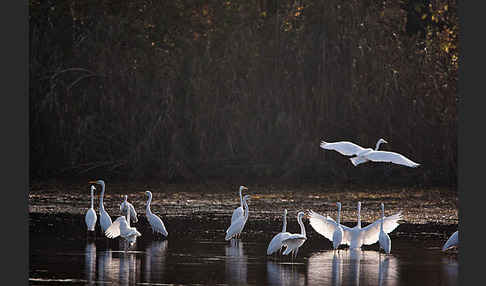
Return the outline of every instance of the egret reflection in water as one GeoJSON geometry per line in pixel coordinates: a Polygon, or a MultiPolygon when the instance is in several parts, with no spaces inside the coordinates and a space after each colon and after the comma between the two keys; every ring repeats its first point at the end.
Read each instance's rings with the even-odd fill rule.
{"type": "Polygon", "coordinates": [[[85,250],[85,277],[89,284],[93,284],[94,283],[96,278],[94,276],[96,272],[96,246],[94,242],[87,242],[85,250]]]}
{"type": "Polygon", "coordinates": [[[237,284],[247,284],[247,257],[244,253],[243,248],[244,243],[238,240],[240,239],[236,239],[235,243],[231,243],[225,247],[226,260],[226,278],[229,283],[234,285],[237,284]]]}
{"type": "Polygon", "coordinates": [[[316,253],[311,256],[308,261],[308,271],[307,276],[309,285],[360,285],[361,282],[364,285],[398,285],[398,270],[397,259],[390,255],[385,255],[381,254],[377,251],[364,251],[360,249],[347,249],[349,250],[331,251],[325,251],[316,253]]]}
{"type": "Polygon", "coordinates": [[[442,257],[442,269],[444,273],[444,275],[442,275],[448,279],[444,279],[444,280],[449,282],[445,285],[455,285],[459,282],[458,278],[459,267],[457,259],[448,257],[444,257],[443,259],[442,257]]]}
{"type": "Polygon", "coordinates": [[[101,282],[109,281],[113,281],[118,278],[119,266],[119,260],[114,260],[112,256],[114,252],[110,249],[106,249],[105,251],[99,252],[97,258],[98,266],[98,270],[97,272],[98,276],[98,280],[101,282]]]}
{"type": "Polygon", "coordinates": [[[269,285],[305,285],[305,273],[299,273],[298,269],[294,265],[294,263],[281,263],[269,260],[267,260],[267,277],[269,285]]]}
{"type": "Polygon", "coordinates": [[[120,257],[115,259],[119,260],[119,281],[120,285],[132,285],[139,281],[139,271],[136,270],[140,268],[137,265],[137,259],[136,254],[132,253],[119,253],[120,257]]]}
{"type": "Polygon", "coordinates": [[[155,240],[147,245],[144,263],[144,277],[146,282],[161,281],[164,271],[166,252],[167,254],[168,240],[155,240]]]}

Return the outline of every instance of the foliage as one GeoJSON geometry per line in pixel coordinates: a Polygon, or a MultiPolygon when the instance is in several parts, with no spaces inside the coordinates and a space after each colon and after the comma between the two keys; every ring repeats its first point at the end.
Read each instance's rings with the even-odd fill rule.
{"type": "Polygon", "coordinates": [[[134,178],[156,177],[165,180],[198,180],[212,178],[271,178],[336,182],[387,182],[437,184],[455,184],[457,177],[457,110],[458,28],[455,2],[434,0],[423,18],[425,35],[407,33],[407,11],[400,1],[288,1],[284,0],[182,1],[31,1],[29,5],[30,43],[30,157],[31,175],[35,178],[91,173],[134,178]],[[371,165],[354,168],[346,158],[319,149],[319,140],[350,140],[365,146],[373,146],[381,136],[391,143],[383,147],[398,151],[423,164],[419,170],[371,165]],[[383,176],[383,172],[398,174],[396,181],[383,176]]]}

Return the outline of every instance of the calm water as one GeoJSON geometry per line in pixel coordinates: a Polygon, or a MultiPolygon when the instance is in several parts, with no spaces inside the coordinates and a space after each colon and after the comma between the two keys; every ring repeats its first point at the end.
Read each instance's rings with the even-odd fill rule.
{"type": "MultiPolygon", "coordinates": [[[[341,250],[337,252],[330,250],[330,242],[310,230],[309,224],[305,222],[309,239],[301,248],[296,259],[267,257],[264,252],[272,235],[252,230],[250,226],[237,245],[224,241],[224,229],[216,229],[222,235],[212,234],[200,236],[197,232],[179,234],[169,232],[169,240],[156,239],[147,231],[142,231],[142,236],[128,252],[124,252],[118,243],[118,239],[109,241],[102,237],[87,239],[83,231],[83,221],[76,226],[59,229],[54,232],[31,229],[30,240],[30,270],[29,279],[31,285],[60,284],[97,284],[102,283],[126,285],[200,284],[219,285],[458,285],[458,264],[457,255],[440,252],[443,240],[420,240],[401,237],[392,238],[392,255],[382,255],[377,250],[377,245],[365,247],[361,250],[341,250]]],[[[183,226],[186,222],[182,218],[178,223],[183,226]]]]}

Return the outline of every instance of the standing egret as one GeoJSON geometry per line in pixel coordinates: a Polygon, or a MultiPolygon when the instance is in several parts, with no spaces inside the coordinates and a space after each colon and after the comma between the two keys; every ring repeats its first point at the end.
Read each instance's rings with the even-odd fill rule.
{"type": "Polygon", "coordinates": [[[162,220],[156,215],[151,212],[150,206],[152,199],[152,193],[149,191],[145,192],[148,197],[147,203],[146,206],[146,216],[149,223],[154,233],[159,233],[163,235],[164,236],[168,236],[168,233],[162,220]]]}
{"type": "MultiPolygon", "coordinates": [[[[360,216],[361,206],[361,202],[358,202],[358,221],[356,226],[352,228],[342,225],[343,233],[342,244],[347,245],[352,249],[359,248],[363,245],[370,245],[378,242],[380,229],[381,219],[379,219],[363,228],[361,226],[361,220],[360,216]]],[[[331,240],[334,232],[337,227],[337,223],[331,218],[329,216],[325,217],[311,210],[309,213],[310,218],[309,221],[314,230],[328,239],[331,240]]],[[[384,232],[389,233],[395,229],[399,224],[397,222],[403,218],[400,212],[397,214],[384,218],[383,227],[384,232]]]]}
{"type": "Polygon", "coordinates": [[[396,152],[384,151],[377,151],[381,143],[389,143],[381,138],[377,142],[374,150],[371,148],[364,148],[358,145],[351,142],[345,141],[341,141],[332,143],[321,141],[320,146],[323,149],[336,151],[346,156],[353,156],[355,157],[349,158],[354,166],[370,161],[377,162],[389,162],[414,168],[419,166],[420,164],[417,163],[396,152]]]}
{"type": "Polygon", "coordinates": [[[337,250],[342,241],[343,235],[343,229],[340,223],[341,204],[340,202],[337,202],[338,209],[337,222],[335,232],[334,230],[332,241],[333,245],[333,249],[337,250]]]}
{"type": "Polygon", "coordinates": [[[227,241],[233,238],[239,237],[245,225],[248,218],[249,212],[247,201],[250,197],[250,195],[246,195],[243,197],[244,211],[244,216],[240,217],[231,223],[230,227],[226,230],[225,240],[227,241]]]}
{"type": "Polygon", "coordinates": [[[240,186],[239,188],[240,206],[234,210],[232,215],[231,222],[232,223],[239,218],[244,216],[244,209],[242,195],[242,191],[244,190],[248,190],[248,188],[244,186],[240,186]]]}
{"type": "Polygon", "coordinates": [[[385,252],[385,253],[389,254],[391,249],[391,240],[388,234],[383,230],[384,212],[384,205],[385,204],[381,203],[381,220],[380,225],[379,242],[380,248],[382,248],[385,252]]]}
{"type": "Polygon", "coordinates": [[[130,212],[127,212],[127,219],[125,216],[121,216],[116,219],[105,232],[106,237],[111,238],[115,238],[121,236],[126,241],[129,246],[133,245],[136,241],[136,238],[141,235],[135,227],[130,227],[130,212]]]}
{"type": "Polygon", "coordinates": [[[459,240],[458,231],[457,231],[452,234],[443,246],[442,251],[446,251],[448,249],[453,247],[457,247],[459,243],[459,240]]]}
{"type": "Polygon", "coordinates": [[[287,220],[286,222],[287,209],[284,209],[283,220],[283,224],[282,231],[274,236],[270,242],[267,249],[267,255],[270,255],[282,249],[283,246],[282,241],[292,234],[286,231],[287,220]]]}
{"type": "Polygon", "coordinates": [[[88,231],[90,231],[94,232],[97,219],[97,217],[96,213],[94,209],[94,192],[95,188],[92,184],[91,186],[91,206],[86,213],[85,217],[85,221],[87,228],[88,231]]]}
{"type": "Polygon", "coordinates": [[[285,251],[281,254],[286,255],[287,255],[292,252],[292,258],[296,257],[300,246],[302,246],[306,240],[306,233],[304,225],[301,218],[305,216],[304,212],[300,211],[297,215],[297,219],[301,229],[301,233],[299,234],[291,234],[285,239],[282,242],[286,247],[285,251]]]}
{"type": "Polygon", "coordinates": [[[109,215],[106,211],[104,207],[103,200],[105,189],[105,182],[102,180],[99,180],[95,181],[89,181],[89,183],[93,183],[101,185],[102,189],[100,197],[100,206],[99,210],[100,216],[100,224],[103,234],[109,228],[112,223],[111,217],[109,215]]]}
{"type": "Polygon", "coordinates": [[[124,201],[121,203],[120,208],[121,213],[126,216],[128,211],[130,212],[130,217],[134,223],[138,222],[137,214],[133,205],[127,201],[127,195],[124,196],[124,201]]]}

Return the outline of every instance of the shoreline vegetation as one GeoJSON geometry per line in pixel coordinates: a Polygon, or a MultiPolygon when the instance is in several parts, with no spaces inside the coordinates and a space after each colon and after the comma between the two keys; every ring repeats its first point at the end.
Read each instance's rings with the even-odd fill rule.
{"type": "Polygon", "coordinates": [[[459,47],[456,1],[445,0],[341,1],[236,0],[228,1],[47,1],[29,0],[29,105],[30,177],[38,182],[52,178],[92,177],[160,180],[166,182],[196,182],[211,179],[258,179],[273,178],[290,183],[309,182],[435,186],[457,184],[457,87],[459,47]],[[333,152],[325,152],[318,147],[321,140],[335,141],[348,140],[364,146],[373,146],[380,137],[390,142],[383,149],[399,152],[422,165],[416,169],[380,165],[353,167],[350,161],[333,152]]]}

